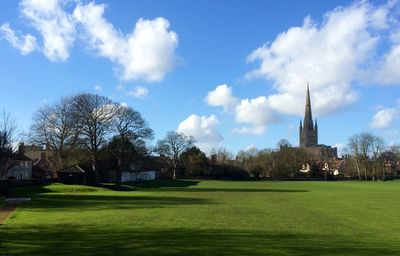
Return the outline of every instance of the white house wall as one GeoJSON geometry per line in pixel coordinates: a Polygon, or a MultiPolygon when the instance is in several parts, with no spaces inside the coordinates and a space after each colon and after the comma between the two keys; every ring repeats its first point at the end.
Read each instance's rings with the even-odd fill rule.
{"type": "Polygon", "coordinates": [[[122,182],[141,181],[146,181],[155,180],[156,178],[156,172],[154,171],[148,171],[144,172],[122,172],[121,181],[122,182]]]}
{"type": "Polygon", "coordinates": [[[8,171],[5,178],[14,177],[18,180],[22,179],[26,180],[27,179],[31,179],[32,177],[32,163],[29,161],[20,161],[13,167],[8,171]]]}

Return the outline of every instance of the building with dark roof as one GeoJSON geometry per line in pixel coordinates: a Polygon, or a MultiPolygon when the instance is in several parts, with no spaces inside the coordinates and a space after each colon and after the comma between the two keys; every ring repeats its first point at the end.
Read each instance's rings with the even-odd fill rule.
{"type": "Polygon", "coordinates": [[[19,149],[17,153],[14,153],[10,154],[9,159],[9,169],[4,173],[2,177],[0,177],[2,179],[15,179],[22,180],[31,179],[32,177],[32,160],[26,156],[24,154],[24,146],[22,142],[19,146],[19,149]]]}
{"type": "Polygon", "coordinates": [[[94,176],[92,171],[85,170],[78,165],[74,165],[69,167],[62,169],[57,172],[58,174],[58,178],[59,182],[63,183],[72,184],[89,184],[93,183],[94,179],[94,176]]]}

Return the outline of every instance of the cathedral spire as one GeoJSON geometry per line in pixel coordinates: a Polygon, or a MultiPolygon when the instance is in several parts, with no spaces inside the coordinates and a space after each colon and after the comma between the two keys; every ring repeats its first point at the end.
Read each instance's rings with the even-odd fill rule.
{"type": "Polygon", "coordinates": [[[304,127],[313,127],[312,112],[311,106],[310,93],[309,89],[309,85],[307,82],[307,91],[306,100],[305,111],[304,122],[304,127]]]}
{"type": "Polygon", "coordinates": [[[312,112],[310,95],[309,84],[307,83],[306,103],[305,108],[305,113],[303,122],[302,124],[300,120],[300,127],[299,131],[300,139],[300,147],[314,147],[318,145],[318,129],[317,120],[314,125],[312,117],[312,112]]]}

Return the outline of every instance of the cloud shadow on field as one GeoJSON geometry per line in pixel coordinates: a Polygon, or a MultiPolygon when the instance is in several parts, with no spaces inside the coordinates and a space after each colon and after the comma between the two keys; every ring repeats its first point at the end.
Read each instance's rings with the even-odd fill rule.
{"type": "Polygon", "coordinates": [[[164,208],[189,205],[212,204],[215,202],[207,199],[190,197],[166,196],[127,196],[105,195],[72,194],[64,194],[50,193],[41,195],[30,202],[22,206],[26,211],[48,211],[62,209],[74,211],[78,208],[81,210],[102,210],[125,209],[133,209],[131,210],[139,209],[164,208]]]}
{"type": "Polygon", "coordinates": [[[246,230],[226,230],[168,229],[148,229],[132,226],[116,226],[98,227],[83,225],[42,225],[17,227],[9,226],[3,226],[0,231],[2,254],[7,255],[129,255],[224,255],[341,255],[400,255],[400,246],[389,242],[372,242],[361,238],[345,237],[328,234],[316,234],[276,233],[246,230]]]}

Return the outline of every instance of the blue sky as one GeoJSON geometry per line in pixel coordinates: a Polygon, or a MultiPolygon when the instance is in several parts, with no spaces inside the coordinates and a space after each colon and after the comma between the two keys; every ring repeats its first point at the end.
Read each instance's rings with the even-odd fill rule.
{"type": "Polygon", "coordinates": [[[59,97],[80,92],[92,92],[109,97],[118,102],[129,105],[140,112],[155,131],[155,140],[162,138],[170,129],[197,137],[198,145],[207,152],[214,147],[224,147],[233,152],[252,146],[259,148],[273,148],[279,139],[287,139],[294,145],[298,145],[298,126],[304,112],[305,93],[307,81],[310,85],[314,117],[318,118],[320,143],[343,146],[351,135],[364,131],[370,131],[383,137],[388,144],[399,143],[400,131],[400,29],[399,22],[400,4],[395,1],[255,1],[232,0],[226,1],[90,1],[22,0],[24,1],[0,1],[0,78],[1,98],[0,105],[15,115],[22,131],[28,131],[33,114],[41,105],[54,103],[59,97]]]}

